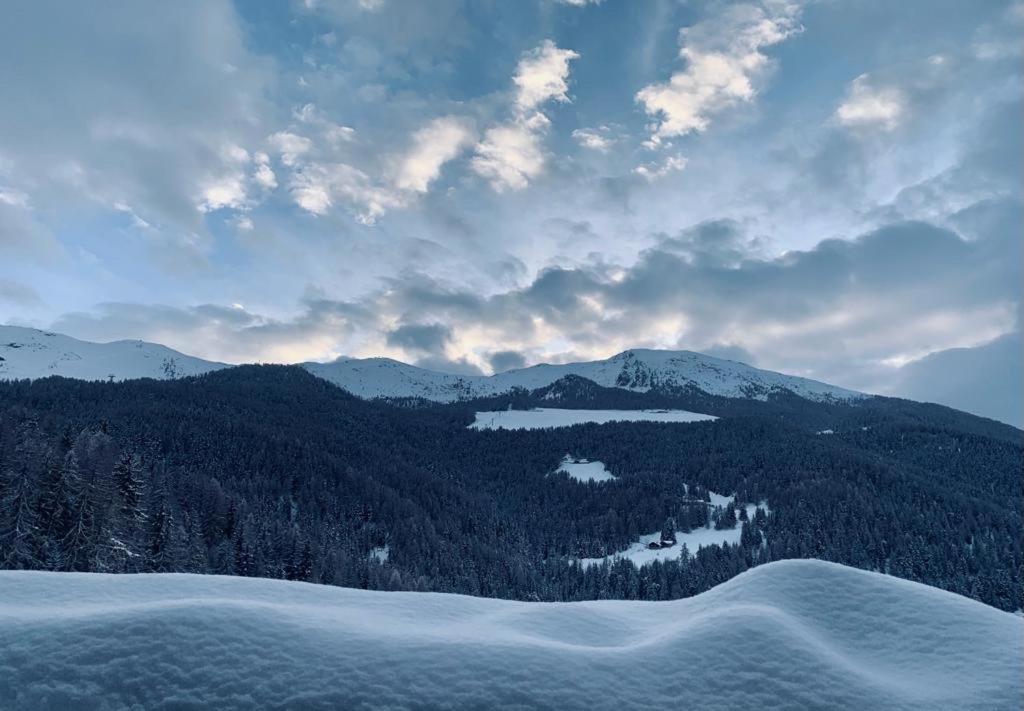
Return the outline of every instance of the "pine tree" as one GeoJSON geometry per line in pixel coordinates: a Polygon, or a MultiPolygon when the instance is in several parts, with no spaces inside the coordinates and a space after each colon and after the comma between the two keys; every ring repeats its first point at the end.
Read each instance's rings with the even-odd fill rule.
{"type": "Polygon", "coordinates": [[[674,517],[669,516],[662,528],[660,536],[661,545],[673,545],[677,542],[676,533],[676,521],[674,517]]]}
{"type": "Polygon", "coordinates": [[[18,473],[10,472],[5,478],[4,495],[0,502],[0,567],[14,569],[34,569],[40,566],[38,555],[38,531],[34,501],[36,487],[26,466],[22,466],[18,473]]]}

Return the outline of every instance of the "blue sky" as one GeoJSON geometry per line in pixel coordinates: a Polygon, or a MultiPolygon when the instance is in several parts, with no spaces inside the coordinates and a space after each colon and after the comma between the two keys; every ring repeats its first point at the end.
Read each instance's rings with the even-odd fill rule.
{"type": "Polygon", "coordinates": [[[327,359],[341,355],[386,355],[456,371],[487,372],[500,365],[601,357],[635,346],[705,350],[858,388],[897,393],[919,359],[953,349],[984,349],[1020,336],[1021,46],[1024,5],[1005,2],[770,1],[743,3],[655,0],[475,2],[452,0],[316,0],[272,3],[199,0],[175,3],[27,3],[6,8],[0,28],[0,244],[0,319],[98,340],[139,337],[226,362],[327,359]]]}

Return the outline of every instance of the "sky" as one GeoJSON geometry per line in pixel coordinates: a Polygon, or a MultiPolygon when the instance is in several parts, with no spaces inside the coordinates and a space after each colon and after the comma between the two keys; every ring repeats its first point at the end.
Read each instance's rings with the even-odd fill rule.
{"type": "Polygon", "coordinates": [[[0,322],[53,329],[87,340],[142,338],[223,362],[287,362],[381,355],[452,372],[485,373],[534,363],[603,358],[633,346],[696,350],[862,390],[928,399],[941,384],[947,400],[988,388],[979,407],[1017,408],[1006,383],[1020,384],[1022,169],[1021,61],[1024,3],[957,0],[764,0],[760,2],[653,0],[355,0],[111,2],[32,2],[5,7],[0,38],[0,322]]]}

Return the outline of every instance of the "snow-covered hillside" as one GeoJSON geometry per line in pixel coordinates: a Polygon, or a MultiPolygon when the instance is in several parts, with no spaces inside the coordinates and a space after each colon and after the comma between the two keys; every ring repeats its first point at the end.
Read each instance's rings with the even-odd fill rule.
{"type": "Polygon", "coordinates": [[[569,375],[581,376],[602,386],[644,391],[656,386],[695,386],[708,393],[727,397],[765,399],[770,393],[785,389],[812,400],[848,400],[864,396],[859,393],[804,378],[759,369],[737,362],[686,351],[668,351],[637,349],[624,352],[605,360],[555,365],[543,364],[488,376],[460,376],[427,370],[385,358],[356,359],[342,358],[330,363],[306,363],[305,368],[361,397],[420,397],[441,402],[502,393],[516,387],[532,390],[546,386],[569,375]]]}
{"type": "Polygon", "coordinates": [[[0,325],[0,379],[34,379],[55,375],[86,380],[150,378],[162,379],[200,374],[228,366],[186,355],[161,345],[136,340],[95,343],[37,329],[0,325]]]}
{"type": "Polygon", "coordinates": [[[696,598],[669,602],[526,603],[440,594],[374,592],[259,579],[178,575],[110,575],[0,571],[0,695],[5,709],[112,708],[302,708],[306,709],[439,708],[650,709],[655,708],[851,709],[1019,709],[1024,620],[969,599],[914,583],[820,561],[782,561],[753,569],[696,598]]]}

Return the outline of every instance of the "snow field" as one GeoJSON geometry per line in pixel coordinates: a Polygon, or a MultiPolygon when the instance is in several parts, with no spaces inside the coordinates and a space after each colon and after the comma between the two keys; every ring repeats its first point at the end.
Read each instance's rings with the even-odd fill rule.
{"type": "Polygon", "coordinates": [[[273,580],[193,575],[115,575],[0,571],[0,695],[5,709],[467,708],[624,709],[731,707],[765,709],[1019,709],[1024,620],[969,599],[912,582],[819,561],[780,561],[751,570],[695,598],[668,602],[527,603],[441,594],[372,592],[273,580]]]}
{"type": "Polygon", "coordinates": [[[714,416],[680,410],[597,410],[537,408],[529,410],[505,410],[490,412],[476,412],[474,422],[468,427],[479,430],[494,429],[536,429],[566,427],[582,423],[634,422],[638,421],[687,423],[692,422],[715,420],[714,416]]]}

